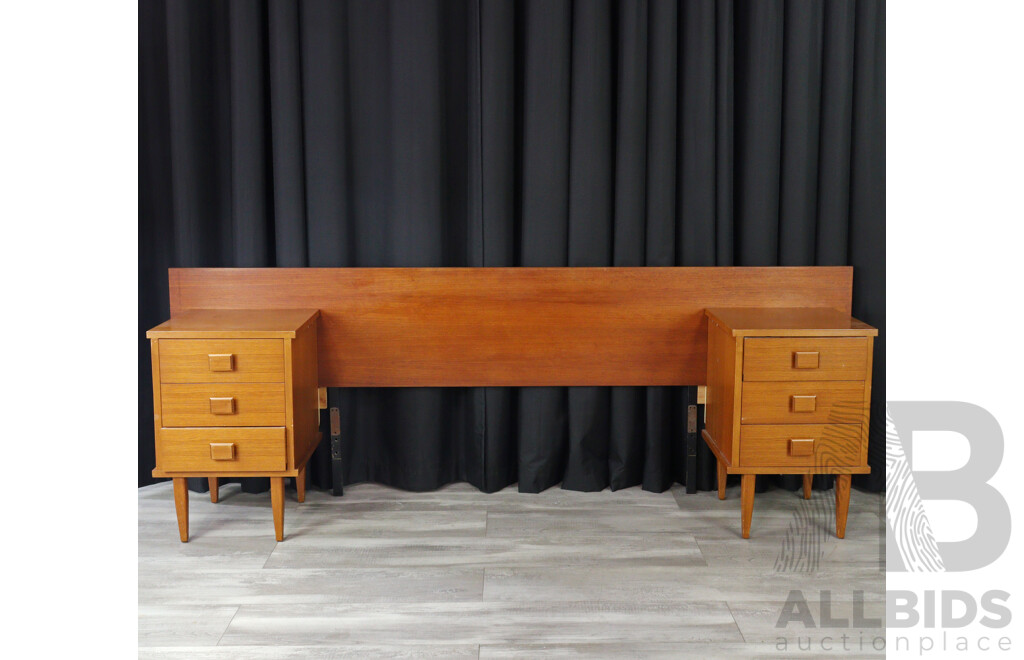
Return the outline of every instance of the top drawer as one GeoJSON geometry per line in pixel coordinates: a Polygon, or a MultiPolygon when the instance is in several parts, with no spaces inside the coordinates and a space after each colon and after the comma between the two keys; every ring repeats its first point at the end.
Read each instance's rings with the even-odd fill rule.
{"type": "Polygon", "coordinates": [[[834,338],[748,338],[744,339],[743,377],[744,381],[841,380],[864,380],[866,376],[867,339],[863,337],[854,337],[834,338]]]}
{"type": "Polygon", "coordinates": [[[284,341],[277,339],[159,339],[160,380],[164,383],[275,382],[284,382],[284,341]]]}

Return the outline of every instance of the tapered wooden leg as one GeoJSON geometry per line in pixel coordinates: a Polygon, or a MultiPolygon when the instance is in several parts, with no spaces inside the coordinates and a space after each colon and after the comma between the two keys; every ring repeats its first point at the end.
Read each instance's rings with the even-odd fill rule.
{"type": "Polygon", "coordinates": [[[726,497],[726,486],[727,476],[726,467],[723,461],[719,460],[717,462],[717,478],[718,498],[723,501],[726,497]]]}
{"type": "Polygon", "coordinates": [[[273,515],[276,539],[278,541],[283,541],[284,509],[284,477],[270,477],[273,515]]]}
{"type": "Polygon", "coordinates": [[[187,480],[183,477],[175,477],[173,480],[173,486],[176,512],[179,529],[180,540],[184,543],[188,542],[189,536],[189,509],[187,480]]]}
{"type": "Polygon", "coordinates": [[[804,499],[811,499],[812,485],[813,478],[813,474],[803,474],[803,495],[804,499]]]}
{"type": "Polygon", "coordinates": [[[845,533],[849,506],[851,482],[851,474],[836,475],[835,489],[836,501],[836,529],[837,537],[841,539],[845,537],[845,533]]]}
{"type": "Polygon", "coordinates": [[[306,483],[306,467],[302,466],[298,471],[298,474],[295,479],[297,494],[297,499],[299,503],[303,503],[305,501],[306,483]]]}
{"type": "Polygon", "coordinates": [[[210,499],[212,503],[217,503],[219,499],[219,477],[209,477],[208,479],[210,495],[210,499]]]}
{"type": "Polygon", "coordinates": [[[752,474],[743,474],[741,480],[741,525],[742,537],[749,540],[754,498],[754,491],[756,475],[752,474]]]}

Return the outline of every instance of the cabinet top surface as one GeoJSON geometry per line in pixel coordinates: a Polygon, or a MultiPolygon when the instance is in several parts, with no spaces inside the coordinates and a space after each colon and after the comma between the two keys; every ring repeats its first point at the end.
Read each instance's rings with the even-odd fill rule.
{"type": "Polygon", "coordinates": [[[731,332],[733,336],[776,335],[774,336],[877,336],[878,330],[862,322],[845,313],[829,308],[707,308],[706,315],[731,332]]]}
{"type": "Polygon", "coordinates": [[[282,338],[294,338],[296,332],[311,320],[319,317],[319,309],[277,309],[255,310],[198,309],[186,311],[155,327],[147,332],[147,338],[216,337],[282,338]]]}

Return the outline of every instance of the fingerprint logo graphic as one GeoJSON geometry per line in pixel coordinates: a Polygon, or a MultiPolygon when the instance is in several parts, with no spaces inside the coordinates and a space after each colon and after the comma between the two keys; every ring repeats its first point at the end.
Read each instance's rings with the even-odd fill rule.
{"type": "MultiPolygon", "coordinates": [[[[1004,447],[1002,430],[993,415],[976,404],[952,401],[889,401],[886,406],[886,493],[885,502],[886,542],[881,549],[886,571],[933,572],[956,572],[979,569],[996,561],[1008,547],[1012,520],[1007,500],[989,483],[1001,464],[1004,447]],[[912,470],[911,459],[915,447],[907,442],[914,432],[939,431],[954,433],[964,438],[970,449],[969,462],[954,470],[912,470]],[[973,535],[962,541],[937,541],[923,503],[928,500],[963,501],[976,511],[978,523],[973,535]]],[[[792,519],[775,562],[775,572],[815,571],[830,546],[831,531],[821,524],[835,513],[833,498],[820,496],[802,500],[792,519]]],[[[845,457],[862,450],[861,430],[866,422],[863,409],[837,409],[832,410],[822,435],[823,442],[814,448],[814,465],[818,472],[828,474],[843,466],[845,457]]]]}
{"type": "Polygon", "coordinates": [[[774,572],[814,572],[818,570],[824,552],[825,544],[831,533],[828,528],[820,524],[820,520],[830,520],[834,514],[834,504],[832,498],[820,497],[809,500],[802,500],[789,525],[781,548],[774,565],[774,572]]]}
{"type": "Polygon", "coordinates": [[[892,532],[893,538],[906,571],[913,572],[945,572],[945,567],[905,452],[903,444],[887,405],[886,412],[886,517],[892,532]]]}
{"type": "MultiPolygon", "coordinates": [[[[801,501],[789,525],[774,566],[775,572],[817,572],[826,547],[826,543],[833,535],[831,528],[822,524],[822,520],[834,520],[835,502],[833,497],[818,497],[801,501]]],[[[866,423],[862,406],[850,405],[836,405],[831,410],[823,438],[824,442],[816,443],[814,458],[815,466],[827,472],[829,468],[844,465],[845,458],[859,451],[861,444],[861,424],[866,423]]]]}

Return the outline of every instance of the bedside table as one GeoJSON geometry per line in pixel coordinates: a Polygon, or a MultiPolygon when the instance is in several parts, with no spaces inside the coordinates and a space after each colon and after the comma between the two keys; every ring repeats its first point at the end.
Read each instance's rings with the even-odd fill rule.
{"type": "Polygon", "coordinates": [[[836,474],[836,535],[844,539],[849,504],[851,475],[870,472],[867,457],[873,340],[878,330],[836,310],[809,308],[721,308],[705,310],[709,323],[707,397],[703,438],[718,460],[718,498],[724,499],[727,474],[741,474],[741,529],[743,538],[749,538],[756,474],[803,474],[803,497],[809,500],[813,474],[836,474]]]}
{"type": "Polygon", "coordinates": [[[320,441],[317,381],[317,310],[190,310],[146,332],[151,344],[153,381],[156,464],[153,477],[172,477],[181,542],[189,541],[187,477],[208,477],[212,502],[217,502],[220,477],[270,477],[273,517],[277,541],[283,540],[284,502],[284,477],[295,477],[299,502],[305,501],[305,465],[320,441]]]}

